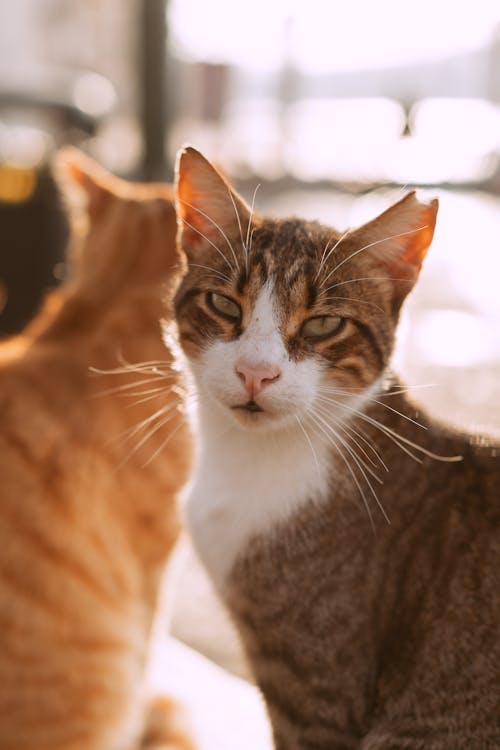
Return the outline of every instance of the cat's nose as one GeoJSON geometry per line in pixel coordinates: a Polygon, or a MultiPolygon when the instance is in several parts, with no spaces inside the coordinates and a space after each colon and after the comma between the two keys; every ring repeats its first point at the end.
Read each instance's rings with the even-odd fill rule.
{"type": "Polygon", "coordinates": [[[252,363],[242,360],[236,364],[236,373],[244,385],[247,392],[251,399],[258,395],[264,388],[279,379],[281,372],[277,366],[266,362],[252,363]]]}

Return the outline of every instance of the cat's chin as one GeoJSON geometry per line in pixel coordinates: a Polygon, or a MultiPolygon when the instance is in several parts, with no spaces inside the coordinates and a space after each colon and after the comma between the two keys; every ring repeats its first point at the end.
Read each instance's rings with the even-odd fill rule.
{"type": "Polygon", "coordinates": [[[264,409],[255,405],[233,406],[217,401],[217,411],[220,413],[234,425],[244,430],[251,431],[268,431],[288,427],[294,420],[293,416],[268,409],[264,409]]]}
{"type": "Polygon", "coordinates": [[[234,420],[239,426],[249,430],[264,430],[275,429],[283,426],[288,421],[283,416],[263,410],[257,410],[241,408],[236,407],[231,409],[231,414],[234,420]]]}

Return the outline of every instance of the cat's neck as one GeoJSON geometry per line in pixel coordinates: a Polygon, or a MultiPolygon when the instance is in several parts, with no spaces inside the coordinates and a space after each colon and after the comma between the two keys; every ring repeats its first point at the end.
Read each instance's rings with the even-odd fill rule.
{"type": "Polygon", "coordinates": [[[112,343],[113,352],[108,351],[107,359],[116,358],[117,352],[131,363],[148,359],[161,359],[163,350],[160,333],[159,320],[166,312],[158,289],[141,289],[124,291],[118,296],[99,299],[82,293],[81,289],[70,285],[61,294],[56,310],[49,310],[44,320],[34,331],[34,338],[44,343],[48,342],[57,344],[71,341],[77,355],[79,347],[84,356],[88,356],[90,352],[101,352],[112,343]],[[145,349],[150,338],[153,342],[154,356],[145,356],[145,349]],[[140,354],[135,354],[135,347],[140,354]]]}
{"type": "Polygon", "coordinates": [[[327,495],[331,472],[328,446],[315,434],[308,435],[299,425],[280,430],[256,431],[244,430],[222,413],[217,405],[202,400],[198,415],[201,441],[199,465],[193,490],[189,499],[187,509],[188,525],[193,529],[200,556],[208,567],[217,585],[222,585],[237,556],[252,536],[264,533],[283,522],[304,503],[327,495]],[[214,538],[220,540],[220,544],[213,544],[214,538]]]}
{"type": "Polygon", "coordinates": [[[199,553],[218,585],[222,587],[231,568],[253,537],[270,533],[310,504],[337,503],[348,525],[351,514],[356,524],[362,526],[367,540],[373,539],[369,526],[384,528],[409,510],[405,506],[412,503],[412,495],[404,488],[421,481],[422,467],[420,461],[435,462],[429,455],[433,450],[451,456],[453,449],[445,437],[442,443],[433,430],[427,430],[428,424],[416,425],[416,409],[399,390],[399,386],[392,380],[390,392],[379,381],[364,401],[358,404],[342,440],[313,428],[307,421],[281,430],[253,431],[240,428],[212,402],[201,398],[199,409],[201,448],[196,482],[187,507],[188,524],[192,527],[199,553]]]}

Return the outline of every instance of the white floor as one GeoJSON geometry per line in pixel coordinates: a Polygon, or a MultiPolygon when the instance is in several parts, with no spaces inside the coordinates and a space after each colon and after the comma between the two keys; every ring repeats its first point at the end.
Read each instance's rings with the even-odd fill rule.
{"type": "Polygon", "coordinates": [[[170,639],[158,647],[150,664],[149,687],[156,693],[164,693],[179,700],[184,707],[187,725],[190,729],[198,750],[271,750],[272,746],[269,728],[263,704],[256,689],[246,681],[230,674],[197,652],[176,640],[170,639]]]}

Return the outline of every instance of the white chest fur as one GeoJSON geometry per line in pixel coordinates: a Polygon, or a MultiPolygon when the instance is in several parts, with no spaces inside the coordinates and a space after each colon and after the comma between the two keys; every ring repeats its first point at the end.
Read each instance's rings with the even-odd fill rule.
{"type": "Polygon", "coordinates": [[[275,524],[288,518],[302,504],[325,494],[328,480],[327,445],[313,436],[307,437],[299,427],[281,431],[255,432],[222,425],[216,414],[209,409],[201,417],[202,446],[198,471],[187,505],[187,521],[196,549],[217,587],[221,588],[236,559],[254,535],[269,533],[275,524]]]}

